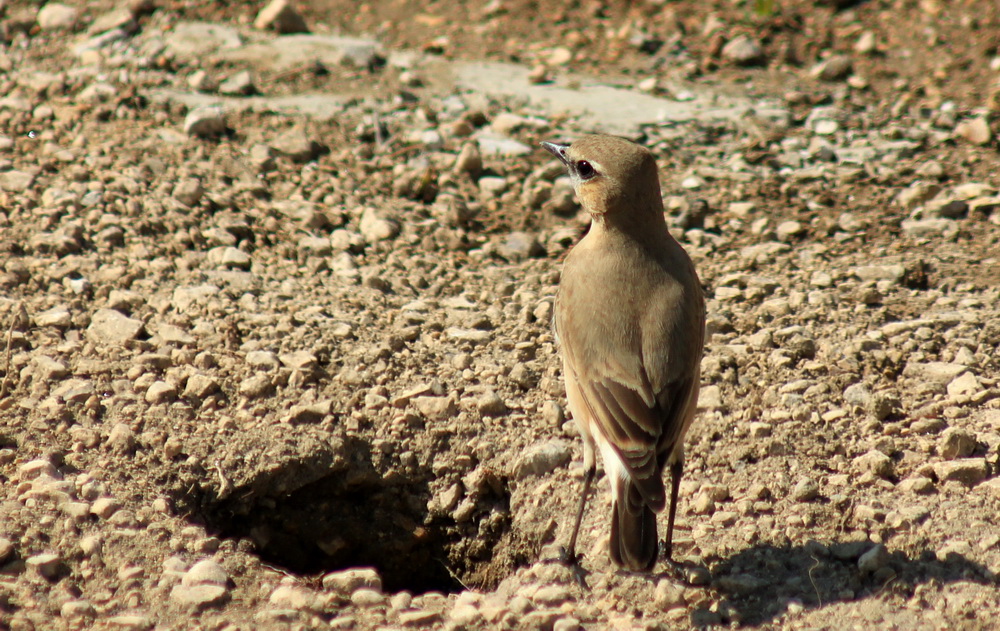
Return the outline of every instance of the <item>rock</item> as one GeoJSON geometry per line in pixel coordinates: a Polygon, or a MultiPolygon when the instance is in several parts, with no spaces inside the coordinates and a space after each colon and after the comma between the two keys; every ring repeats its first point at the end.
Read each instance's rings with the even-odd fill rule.
{"type": "Polygon", "coordinates": [[[209,375],[197,373],[190,376],[187,381],[183,394],[185,398],[201,400],[218,391],[219,385],[215,378],[209,375]]]}
{"type": "Polygon", "coordinates": [[[977,377],[971,372],[964,372],[948,383],[946,390],[950,396],[973,395],[983,390],[982,385],[977,377]]]}
{"type": "Polygon", "coordinates": [[[228,590],[226,586],[213,584],[187,585],[175,585],[170,593],[171,601],[186,608],[199,609],[222,604],[228,597],[228,590]]]}
{"type": "Polygon", "coordinates": [[[77,9],[60,3],[52,2],[48,2],[39,10],[36,19],[39,28],[43,31],[48,31],[71,30],[76,26],[79,15],[77,9]]]}
{"type": "Polygon", "coordinates": [[[873,281],[886,280],[898,283],[905,277],[906,271],[903,265],[869,265],[856,267],[851,270],[853,274],[863,281],[873,281]]]}
{"type": "Polygon", "coordinates": [[[793,488],[790,495],[791,499],[798,502],[809,502],[819,496],[819,485],[811,478],[802,476],[793,488]]]}
{"type": "Polygon", "coordinates": [[[670,579],[663,578],[658,580],[654,590],[653,599],[654,604],[662,611],[667,611],[680,608],[685,608],[687,605],[684,595],[684,587],[670,579]]]}
{"type": "Polygon", "coordinates": [[[63,563],[62,559],[59,555],[52,553],[43,553],[30,556],[24,561],[27,568],[36,572],[44,578],[50,580],[57,578],[63,567],[63,563]]]}
{"type": "Polygon", "coordinates": [[[187,178],[177,183],[174,187],[172,197],[185,206],[192,207],[198,204],[204,193],[200,179],[196,178],[187,178]]]}
{"type": "Polygon", "coordinates": [[[260,30],[273,30],[281,34],[305,33],[309,30],[303,17],[298,12],[289,0],[273,0],[259,12],[253,24],[254,28],[260,30]]]}
{"type": "Polygon", "coordinates": [[[990,128],[988,120],[983,116],[978,116],[958,123],[955,128],[955,135],[975,145],[981,146],[989,144],[992,140],[992,132],[990,128]]]}
{"type": "Polygon", "coordinates": [[[99,310],[95,313],[87,330],[87,337],[96,344],[107,345],[121,345],[138,338],[144,331],[144,323],[140,320],[130,318],[115,310],[105,308],[99,310]]]}
{"type": "Polygon", "coordinates": [[[240,71],[221,83],[218,87],[219,94],[233,96],[249,96],[258,92],[254,82],[252,74],[248,71],[240,71]]]}
{"type": "Polygon", "coordinates": [[[938,453],[944,458],[948,460],[953,460],[970,456],[975,450],[977,446],[977,441],[974,435],[964,429],[952,427],[944,431],[938,443],[938,453]]]}
{"type": "Polygon", "coordinates": [[[880,451],[872,449],[865,454],[854,459],[852,463],[855,469],[863,473],[868,473],[881,478],[887,478],[893,475],[893,462],[890,457],[880,451]]]}
{"type": "Polygon", "coordinates": [[[497,253],[505,259],[511,262],[520,262],[530,258],[544,256],[545,252],[544,248],[538,240],[536,235],[532,233],[517,231],[510,233],[502,244],[497,247],[497,253]]]}
{"type": "Polygon", "coordinates": [[[971,487],[976,485],[986,478],[989,472],[987,462],[981,458],[966,458],[934,464],[934,472],[941,481],[956,481],[971,487]]]}
{"type": "Polygon", "coordinates": [[[113,452],[126,454],[130,454],[135,450],[136,442],[134,433],[130,427],[124,423],[116,423],[109,433],[107,441],[107,445],[113,452]]]}
{"type": "Polygon", "coordinates": [[[557,439],[531,444],[514,463],[512,475],[516,478],[522,479],[530,475],[543,475],[569,462],[572,456],[572,452],[569,442],[557,439]]]}
{"type": "Polygon", "coordinates": [[[829,58],[818,63],[810,71],[810,75],[815,78],[825,81],[837,81],[845,78],[852,71],[852,61],[849,56],[841,55],[834,55],[829,58]]]}
{"type": "Polygon", "coordinates": [[[164,404],[169,403],[175,400],[177,396],[177,388],[172,384],[165,381],[155,381],[148,388],[144,396],[145,401],[153,405],[164,404]]]}
{"type": "Polygon", "coordinates": [[[0,173],[0,190],[13,193],[22,193],[28,190],[33,184],[35,179],[35,175],[26,171],[14,170],[11,170],[0,173]]]}
{"type": "Polygon", "coordinates": [[[932,218],[920,220],[902,220],[901,225],[904,234],[916,238],[926,238],[938,236],[958,230],[953,219],[942,218],[932,218]]]}
{"type": "Polygon", "coordinates": [[[64,618],[71,619],[75,619],[88,617],[92,617],[96,615],[96,610],[94,606],[90,601],[83,599],[75,599],[64,602],[60,609],[60,615],[64,618]]]}
{"type": "Polygon", "coordinates": [[[183,128],[186,135],[204,138],[210,138],[222,135],[226,133],[226,125],[224,116],[221,108],[215,107],[199,107],[190,111],[185,118],[183,128]]]}
{"type": "Polygon", "coordinates": [[[477,407],[480,413],[485,416],[501,416],[507,413],[508,409],[503,400],[492,390],[488,390],[477,400],[477,407]]]}
{"type": "Polygon", "coordinates": [[[362,236],[369,244],[373,244],[382,241],[394,239],[400,233],[400,226],[396,221],[391,219],[380,217],[375,210],[371,208],[367,208],[362,215],[360,223],[360,232],[362,236]]]}
{"type": "Polygon", "coordinates": [[[877,544],[869,550],[863,553],[858,560],[858,567],[862,574],[871,574],[883,567],[889,562],[890,556],[885,546],[881,544],[877,544]]]}
{"type": "Polygon", "coordinates": [[[308,134],[304,129],[294,128],[278,136],[270,145],[277,153],[288,158],[294,162],[302,164],[312,161],[327,152],[327,148],[308,134]]]}
{"type": "Polygon", "coordinates": [[[478,176],[483,170],[483,160],[477,143],[466,142],[463,145],[455,161],[454,170],[459,173],[465,173],[474,177],[478,176]]]}
{"type": "Polygon", "coordinates": [[[413,404],[421,415],[427,419],[440,421],[452,418],[458,411],[457,405],[451,397],[433,396],[422,396],[411,399],[413,404]]]}
{"type": "Polygon", "coordinates": [[[214,559],[208,558],[196,562],[182,577],[181,584],[187,586],[199,585],[204,584],[227,585],[229,581],[229,576],[225,569],[214,559]]]}
{"type": "Polygon", "coordinates": [[[316,601],[316,596],[312,590],[295,585],[283,584],[273,590],[268,600],[271,605],[282,608],[295,610],[299,611],[312,608],[316,601]]]}
{"type": "Polygon", "coordinates": [[[102,519],[108,519],[120,510],[121,506],[115,498],[107,497],[99,497],[91,505],[91,513],[102,519]]]}
{"type": "Polygon", "coordinates": [[[0,564],[4,564],[11,558],[14,553],[14,546],[10,539],[4,537],[0,537],[0,564]]]}
{"type": "Polygon", "coordinates": [[[938,384],[945,385],[950,383],[967,371],[967,367],[961,364],[941,362],[927,362],[923,363],[911,362],[907,362],[903,370],[903,376],[919,380],[927,381],[938,384]]]}
{"type": "Polygon", "coordinates": [[[746,66],[761,64],[764,60],[764,52],[759,42],[755,39],[745,35],[740,35],[727,42],[721,49],[721,55],[723,59],[737,65],[746,66]]]}
{"type": "Polygon", "coordinates": [[[375,568],[353,568],[329,573],[323,576],[322,583],[324,589],[331,590],[343,595],[348,595],[361,588],[365,588],[380,592],[382,588],[382,579],[375,568]]]}
{"type": "Polygon", "coordinates": [[[799,221],[786,221],[779,224],[776,229],[776,235],[779,240],[783,242],[789,242],[804,234],[805,230],[799,221]]]}

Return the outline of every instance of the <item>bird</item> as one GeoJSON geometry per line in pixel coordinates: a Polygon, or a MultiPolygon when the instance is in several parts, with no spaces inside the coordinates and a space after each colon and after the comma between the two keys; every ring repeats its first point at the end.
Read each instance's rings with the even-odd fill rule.
{"type": "Polygon", "coordinates": [[[568,145],[545,142],[540,143],[566,166],[578,200],[591,219],[589,231],[567,254],[560,276],[553,318],[554,336],[561,355],[568,406],[583,439],[584,471],[583,487],[568,545],[562,548],[561,558],[579,567],[575,548],[590,489],[596,474],[595,450],[601,454],[612,495],[609,549],[611,560],[622,569],[647,573],[655,565],[659,552],[656,517],[666,506],[663,472],[669,465],[671,476],[670,500],[664,554],[671,561],[673,532],[684,459],[684,438],[696,411],[705,333],[705,300],[694,264],[684,249],[671,235],[666,224],[656,161],[650,150],[629,140],[609,135],[585,135],[568,145]]]}

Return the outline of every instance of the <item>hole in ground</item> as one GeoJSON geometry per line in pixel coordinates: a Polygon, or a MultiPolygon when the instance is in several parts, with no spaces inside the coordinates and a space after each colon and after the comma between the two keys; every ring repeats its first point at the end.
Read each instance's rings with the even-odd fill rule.
{"type": "Polygon", "coordinates": [[[431,471],[420,469],[403,473],[397,470],[379,471],[372,463],[369,443],[352,437],[342,448],[350,457],[330,466],[330,473],[287,492],[283,491],[303,478],[301,461],[290,461],[287,467],[270,468],[249,482],[230,491],[223,500],[216,497],[217,488],[209,487],[179,493],[178,508],[185,506],[198,516],[208,530],[223,538],[249,538],[263,562],[297,574],[312,575],[353,567],[372,566],[379,570],[385,591],[408,590],[416,594],[434,590],[449,593],[472,587],[492,588],[530,555],[514,542],[510,526],[509,495],[501,481],[495,478],[474,496],[475,508],[460,524],[449,514],[429,513],[431,471]]]}

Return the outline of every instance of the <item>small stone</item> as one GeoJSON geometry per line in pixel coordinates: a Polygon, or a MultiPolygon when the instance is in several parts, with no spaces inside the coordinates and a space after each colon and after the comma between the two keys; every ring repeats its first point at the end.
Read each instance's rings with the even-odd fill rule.
{"type": "Polygon", "coordinates": [[[789,242],[804,234],[805,230],[801,223],[797,221],[791,220],[780,223],[776,229],[776,235],[780,242],[789,242]]]}
{"type": "Polygon", "coordinates": [[[326,147],[309,135],[304,129],[294,128],[276,137],[271,143],[271,147],[279,154],[297,163],[302,164],[312,161],[326,152],[326,147]]]}
{"type": "Polygon", "coordinates": [[[562,440],[555,439],[530,445],[514,463],[513,474],[515,478],[521,479],[531,475],[542,475],[552,471],[558,467],[563,466],[571,460],[572,452],[569,443],[562,440]]]}
{"type": "Polygon", "coordinates": [[[11,558],[14,552],[14,546],[11,540],[4,537],[0,537],[0,564],[3,564],[11,558]]]}
{"type": "Polygon", "coordinates": [[[71,619],[75,619],[87,617],[92,617],[96,615],[96,610],[91,602],[84,599],[67,600],[60,608],[60,615],[65,618],[71,619]]]}
{"type": "Polygon", "coordinates": [[[424,396],[415,397],[412,401],[418,412],[424,417],[430,420],[447,420],[455,416],[458,411],[455,401],[450,397],[424,396]]]}
{"type": "Polygon", "coordinates": [[[109,497],[102,497],[95,500],[91,506],[91,513],[102,519],[108,519],[116,513],[121,507],[116,499],[109,497]]]}
{"type": "Polygon", "coordinates": [[[226,586],[213,584],[185,585],[177,585],[171,590],[170,599],[179,605],[193,609],[198,609],[223,603],[229,594],[226,586]]]}
{"type": "Polygon", "coordinates": [[[173,190],[172,196],[177,201],[190,208],[196,205],[202,199],[204,192],[200,179],[196,178],[187,178],[177,183],[173,190]]]}
{"type": "Polygon", "coordinates": [[[353,568],[329,573],[323,576],[322,583],[324,589],[331,590],[343,595],[347,595],[361,588],[366,588],[380,592],[382,588],[382,579],[375,568],[353,568]]]}
{"type": "Polygon", "coordinates": [[[507,413],[508,409],[503,400],[492,390],[488,390],[477,400],[477,407],[480,413],[485,416],[501,416],[507,413]]]}
{"type": "Polygon", "coordinates": [[[868,55],[876,52],[877,44],[877,40],[875,32],[870,30],[866,30],[861,33],[854,45],[855,52],[862,55],[868,55]]]}
{"type": "Polygon", "coordinates": [[[144,398],[146,402],[153,405],[169,403],[176,399],[177,394],[177,390],[175,386],[169,382],[157,380],[150,385],[145,394],[144,398]]]}
{"type": "Polygon", "coordinates": [[[387,218],[380,217],[375,210],[371,208],[367,208],[363,213],[360,223],[360,232],[365,241],[372,244],[382,241],[394,239],[400,232],[400,226],[395,220],[387,218]]]}
{"type": "Polygon", "coordinates": [[[40,327],[46,327],[50,326],[60,328],[68,328],[72,323],[72,317],[69,311],[66,307],[56,307],[37,314],[33,319],[35,324],[40,327]]]}
{"type": "Polygon", "coordinates": [[[383,604],[385,600],[385,596],[378,590],[367,588],[361,588],[354,591],[350,596],[351,603],[358,607],[366,608],[379,606],[383,604]]]}
{"type": "Polygon", "coordinates": [[[934,491],[934,484],[932,480],[926,477],[920,476],[918,477],[908,478],[902,481],[897,485],[897,489],[903,492],[918,494],[928,494],[934,491]]]}
{"type": "Polygon", "coordinates": [[[187,571],[182,578],[181,584],[188,586],[206,584],[227,585],[229,580],[228,573],[218,562],[211,558],[207,558],[199,561],[193,565],[187,571]]]}
{"type": "Polygon", "coordinates": [[[315,594],[309,589],[294,585],[283,584],[278,586],[271,594],[268,600],[270,604],[281,608],[297,610],[302,610],[311,608],[316,601],[315,594]]]}
{"type": "Polygon", "coordinates": [[[114,453],[131,454],[135,449],[136,445],[136,441],[134,433],[129,425],[122,423],[116,423],[109,433],[107,441],[108,446],[114,453]]]}
{"type": "Polygon", "coordinates": [[[304,19],[295,8],[289,0],[273,0],[258,13],[253,25],[256,30],[273,30],[281,34],[305,33],[309,30],[304,19]]]}
{"type": "Polygon", "coordinates": [[[441,619],[441,613],[437,611],[425,610],[418,610],[416,611],[404,611],[399,614],[399,624],[404,627],[425,628],[429,628],[441,619]]]}
{"type": "Polygon", "coordinates": [[[941,481],[956,481],[970,487],[975,486],[987,477],[989,470],[986,460],[982,458],[967,458],[938,463],[934,464],[934,472],[941,481]]]}
{"type": "Polygon", "coordinates": [[[139,337],[144,329],[144,324],[141,320],[133,319],[113,309],[99,309],[94,315],[87,330],[87,337],[95,343],[103,345],[124,344],[139,337]]]}
{"type": "Polygon", "coordinates": [[[185,118],[183,129],[187,135],[204,138],[210,138],[222,135],[226,133],[226,126],[224,117],[221,109],[217,107],[199,107],[190,111],[185,118]]]}
{"type": "Polygon", "coordinates": [[[893,463],[891,458],[880,451],[873,449],[865,454],[854,459],[853,466],[862,473],[868,473],[881,478],[887,478],[893,475],[893,463]]]}
{"type": "Polygon", "coordinates": [[[483,160],[477,143],[467,142],[462,147],[455,161],[454,170],[459,173],[465,173],[474,177],[478,176],[483,170],[483,160]]]}
{"type": "Polygon", "coordinates": [[[532,596],[533,601],[544,606],[556,606],[572,599],[571,594],[565,586],[561,585],[549,585],[538,589],[532,596]]]}
{"type": "Polygon", "coordinates": [[[790,495],[791,499],[798,502],[807,502],[817,498],[819,495],[819,485],[811,478],[802,476],[793,488],[790,495]]]}
{"type": "Polygon", "coordinates": [[[191,398],[201,400],[214,393],[219,389],[219,385],[215,378],[204,374],[197,373],[190,376],[187,381],[183,394],[184,398],[191,398]]]}
{"type": "Polygon", "coordinates": [[[661,579],[657,582],[654,592],[653,599],[654,603],[660,610],[665,611],[681,608],[685,608],[687,605],[684,595],[684,587],[669,579],[661,579]]]}
{"type": "Polygon", "coordinates": [[[50,553],[43,553],[28,557],[25,561],[25,565],[30,569],[36,572],[44,578],[52,580],[57,577],[63,566],[62,558],[56,554],[50,553]]]}
{"type": "Polygon", "coordinates": [[[520,262],[533,257],[545,256],[545,249],[538,240],[536,234],[518,231],[509,234],[502,244],[498,246],[497,253],[503,258],[511,262],[520,262]]]}
{"type": "Polygon", "coordinates": [[[28,190],[34,182],[35,178],[33,174],[24,171],[16,170],[11,170],[0,173],[0,190],[15,193],[22,193],[28,190]]]}
{"type": "Polygon", "coordinates": [[[992,133],[987,119],[983,116],[979,116],[968,120],[965,120],[957,124],[955,128],[955,135],[964,139],[972,144],[980,146],[986,145],[990,143],[992,139],[992,133]]]}
{"type": "Polygon", "coordinates": [[[60,3],[48,2],[39,10],[36,17],[36,21],[39,27],[43,31],[48,31],[71,30],[76,26],[79,15],[77,9],[60,3]]]}
{"type": "Polygon", "coordinates": [[[890,556],[885,546],[881,544],[877,544],[869,550],[861,555],[858,561],[858,568],[864,574],[871,574],[883,567],[889,562],[890,556]]]}
{"type": "Polygon", "coordinates": [[[947,386],[947,391],[950,396],[973,395],[979,392],[983,389],[979,379],[971,372],[964,372],[953,380],[947,386]]]}
{"type": "Polygon", "coordinates": [[[764,61],[764,52],[759,42],[755,39],[745,35],[740,35],[727,42],[721,49],[721,55],[723,59],[737,65],[746,66],[758,64],[764,61]]]}
{"type": "Polygon", "coordinates": [[[849,56],[841,55],[834,55],[829,58],[817,64],[811,69],[810,74],[813,77],[825,81],[837,81],[845,78],[852,70],[852,61],[849,56]]]}
{"type": "Polygon", "coordinates": [[[948,460],[953,460],[970,456],[975,450],[977,446],[977,442],[975,436],[966,430],[959,428],[948,428],[942,435],[938,444],[938,451],[941,456],[948,460]]]}
{"type": "Polygon", "coordinates": [[[221,94],[232,96],[248,96],[257,93],[257,89],[254,82],[252,74],[248,71],[241,71],[224,81],[219,85],[218,90],[221,94]]]}

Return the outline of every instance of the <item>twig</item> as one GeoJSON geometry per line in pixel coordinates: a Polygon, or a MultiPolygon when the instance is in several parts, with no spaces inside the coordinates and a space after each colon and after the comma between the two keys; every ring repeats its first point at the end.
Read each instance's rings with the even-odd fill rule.
{"type": "Polygon", "coordinates": [[[810,581],[816,593],[819,607],[823,607],[823,602],[821,594],[813,575],[813,571],[818,568],[821,562],[817,556],[813,555],[812,557],[815,563],[813,565],[809,570],[808,573],[810,581]]]}
{"type": "Polygon", "coordinates": [[[4,376],[2,382],[0,382],[0,399],[5,398],[7,394],[10,376],[11,354],[12,346],[12,338],[15,325],[20,315],[21,310],[15,310],[14,314],[11,321],[7,336],[5,355],[4,376]]]}

